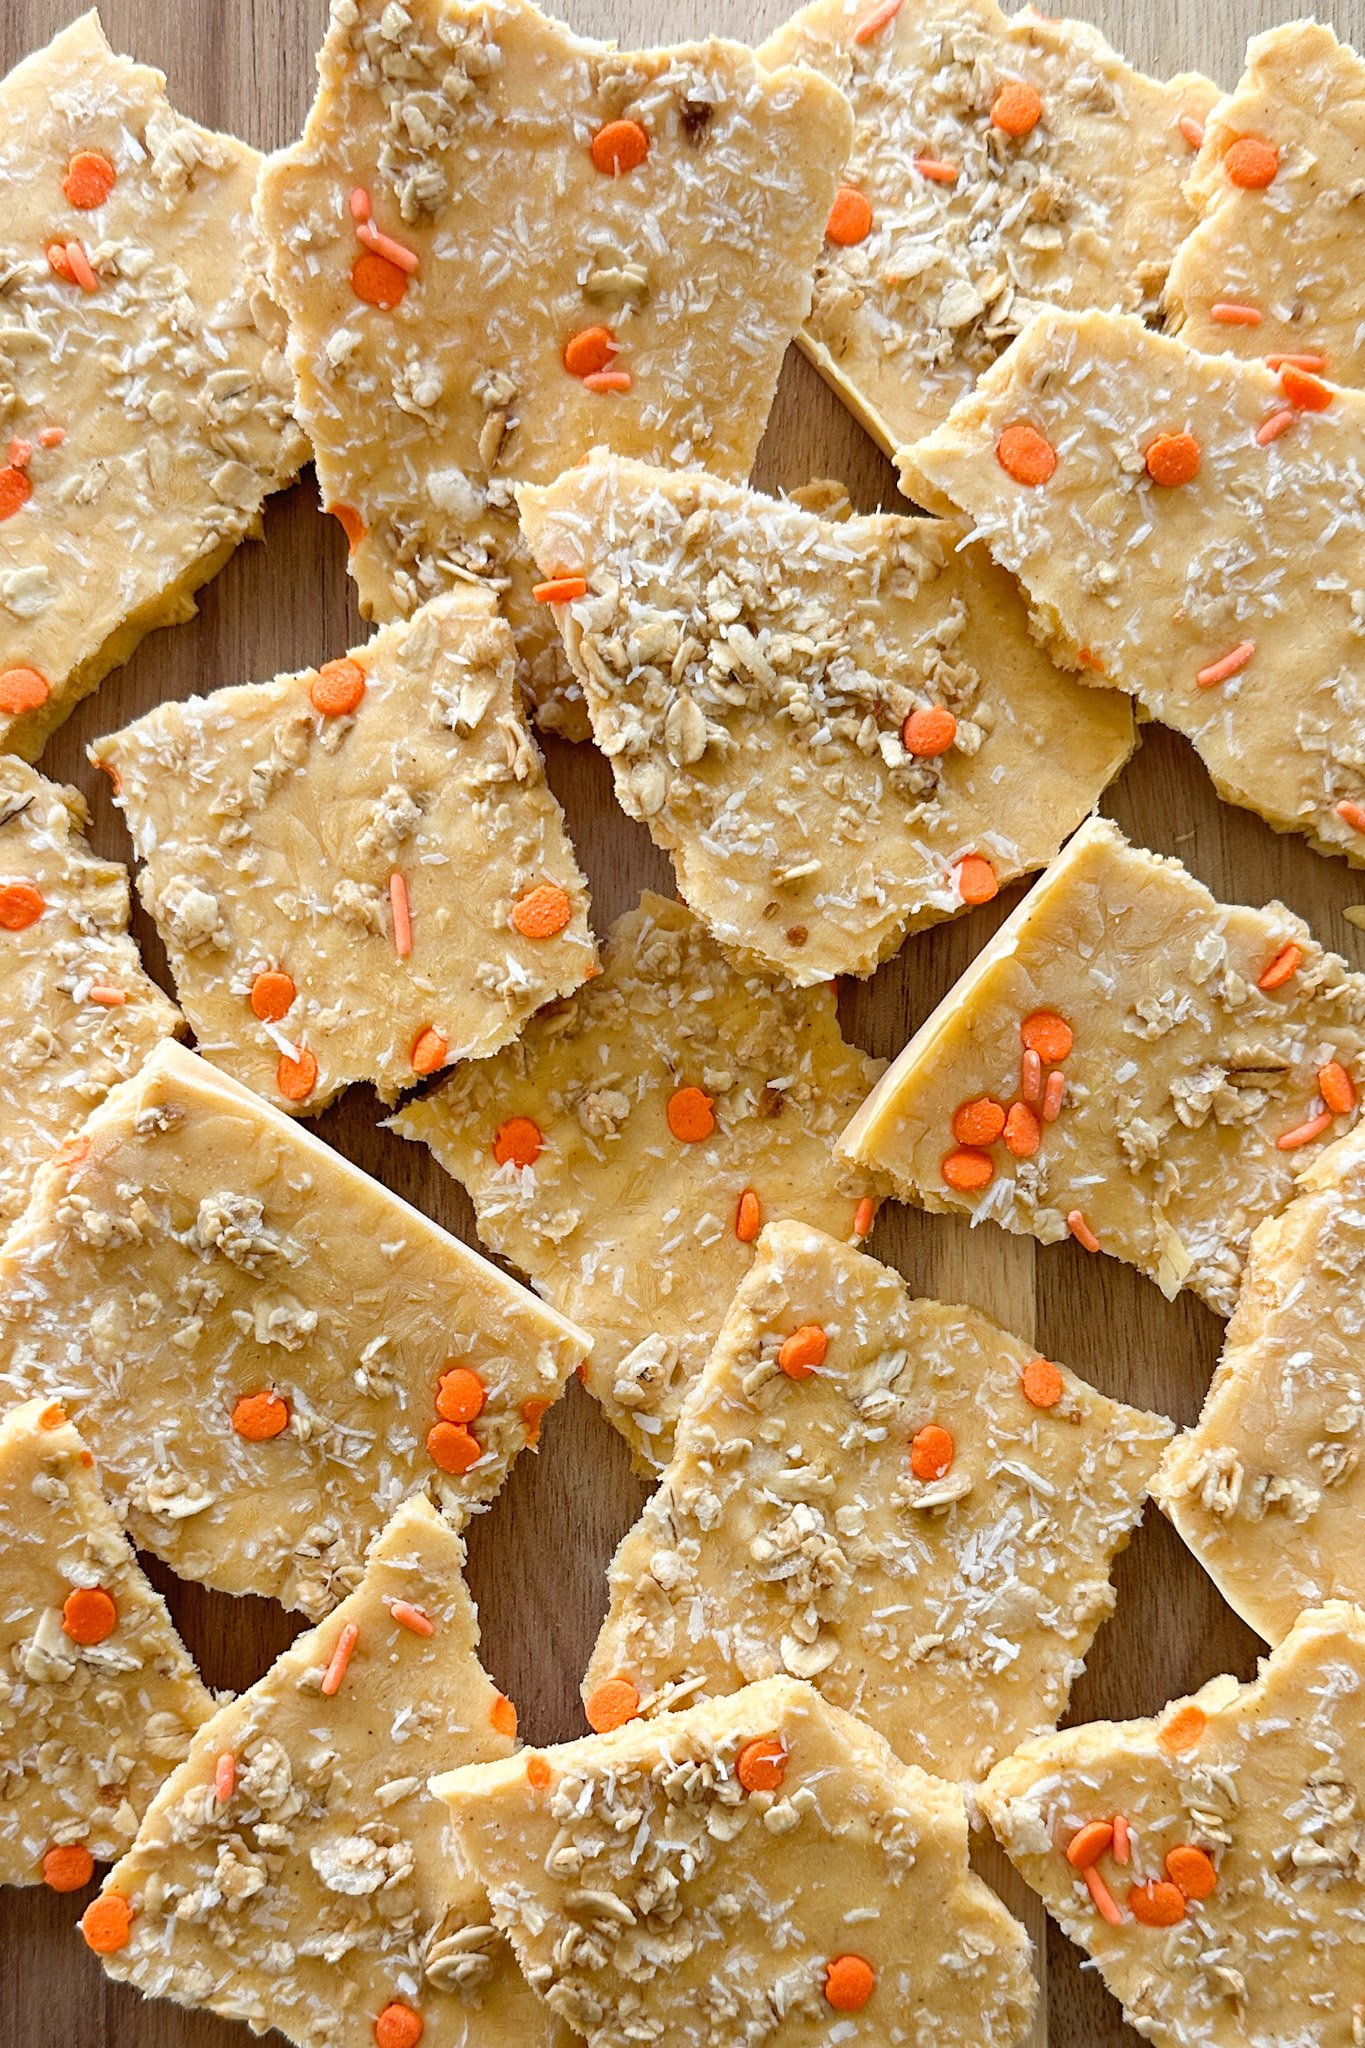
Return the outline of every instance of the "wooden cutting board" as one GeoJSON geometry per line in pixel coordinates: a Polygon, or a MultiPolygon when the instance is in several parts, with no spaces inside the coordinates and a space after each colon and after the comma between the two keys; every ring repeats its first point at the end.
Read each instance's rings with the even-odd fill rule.
{"type": "MultiPolygon", "coordinates": [[[[546,1424],[540,1457],[524,1457],[500,1500],[471,1530],[470,1576],[482,1617],[484,1662],[520,1709],[525,1737],[541,1744],[583,1733],[577,1688],[604,1604],[604,1566],[645,1497],[618,1438],[574,1383],[546,1424]]],[[[1048,1248],[893,1206],[883,1211],[871,1247],[922,1291],[989,1311],[1113,1396],[1193,1420],[1218,1354],[1221,1324],[1191,1298],[1171,1304],[1135,1272],[1070,1245],[1048,1248]]],[[[85,761],[85,745],[165,699],[320,663],[365,637],[347,584],[341,530],[319,514],[311,476],[268,509],[264,545],[246,545],[206,591],[195,623],[156,635],[55,734],[40,765],[86,791],[98,850],[127,860],[129,845],[102,778],[85,761]]],[[[327,0],[102,0],[103,22],[114,46],[166,70],[175,104],[268,150],[294,138],[309,107],[327,0]]],[[[1278,895],[1308,919],[1322,940],[1365,968],[1365,938],[1341,914],[1365,894],[1365,878],[1221,804],[1186,744],[1154,727],[1103,806],[1139,844],[1179,857],[1220,896],[1260,904],[1278,895]]],[[[1073,1697],[1073,1719],[1146,1714],[1224,1669],[1249,1678],[1259,1649],[1154,1509],[1116,1571],[1118,1602],[1073,1697]]],[[[0,1893],[0,2048],[245,2048],[246,2029],[140,1998],[109,1983],[72,1931],[73,1905],[40,1888],[0,1893]]],[[[1231,87],[1249,33],[1308,11],[1293,0],[1090,0],[1089,13],[1132,60],[1155,72],[1198,67],[1231,87]]],[[[793,350],[757,471],[765,487],[794,486],[818,475],[844,479],[859,510],[898,506],[891,468],[793,350]]],[[[604,761],[591,749],[551,744],[548,768],[591,882],[598,933],[648,885],[671,894],[670,870],[643,830],[616,810],[604,761]]],[[[844,986],[844,1030],[872,1052],[894,1055],[1018,899],[1020,889],[915,940],[868,984],[844,986]]],[[[1138,2041],[1091,1972],[987,1849],[982,1862],[1034,1928],[1045,1991],[1036,2048],[1115,2048],[1138,2041]]],[[[207,1593],[151,1568],[210,1684],[237,1690],[255,1680],[295,1630],[272,1604],[207,1593]]],[[[357,1088],[317,1126],[337,1148],[473,1243],[468,1200],[422,1151],[382,1132],[376,1099],[357,1088]]],[[[715,31],[758,39],[785,16],[784,0],[577,0],[571,10],[576,28],[635,44],[715,31]]],[[[2,0],[0,73],[74,17],[81,0],[2,0]]],[[[1365,0],[1325,0],[1318,10],[1359,47],[1365,43],[1365,0]]],[[[153,971],[170,987],[155,936],[140,912],[135,926],[153,971]]]]}

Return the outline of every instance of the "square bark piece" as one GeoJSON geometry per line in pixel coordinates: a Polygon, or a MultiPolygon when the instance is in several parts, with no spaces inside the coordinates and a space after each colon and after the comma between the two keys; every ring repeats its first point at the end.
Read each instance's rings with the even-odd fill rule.
{"type": "Polygon", "coordinates": [[[150,1801],[213,1705],[175,1631],[163,1600],[146,1579],[101,1488],[91,1455],[58,1404],[42,1396],[9,1410],[0,1420],[0,1780],[0,1884],[48,1883],[58,1891],[79,1891],[90,1881],[93,1861],[111,1861],[126,1850],[150,1801]]]}
{"type": "Polygon", "coordinates": [[[1199,352],[1125,317],[1051,314],[1037,319],[936,433],[909,452],[934,501],[965,513],[992,554],[1021,579],[1058,658],[1133,696],[1147,714],[1188,737],[1224,799],[1255,811],[1279,831],[1303,833],[1317,848],[1365,865],[1365,496],[1359,458],[1365,439],[1365,394],[1335,388],[1287,364],[1279,370],[1199,352]]]}
{"type": "Polygon", "coordinates": [[[588,588],[560,613],[569,659],[582,684],[597,743],[612,761],[619,801],[673,857],[680,892],[724,945],[799,984],[869,973],[911,933],[993,895],[1001,885],[1047,863],[1096,802],[1136,744],[1130,709],[1119,694],[1088,690],[1058,670],[1033,641],[1019,588],[952,522],[879,516],[828,523],[802,507],[713,479],[604,457],[520,496],[524,530],[540,564],[577,575],[588,588]]]}
{"type": "Polygon", "coordinates": [[[53,785],[13,756],[0,756],[0,1115],[0,1228],[12,1222],[25,1204],[36,1171],[119,1081],[130,1077],[155,1045],[183,1027],[178,1010],[146,974],[129,931],[129,881],[125,868],[94,857],[85,838],[88,811],[78,789],[53,785]]]}
{"type": "Polygon", "coordinates": [[[50,731],[152,630],[193,616],[193,594],[258,526],[263,499],[295,476],[307,450],[290,414],[294,384],[283,353],[283,320],[268,300],[251,218],[261,156],[241,142],[187,121],[169,105],[162,73],[113,54],[92,11],[0,81],[0,254],[7,335],[0,393],[8,458],[0,461],[0,747],[35,759],[50,731]]]}
{"type": "Polygon", "coordinates": [[[1036,2001],[1026,1932],[968,1867],[966,1814],[960,1791],[898,1760],[880,1736],[803,1685],[776,1678],[714,1703],[496,1765],[452,1771],[432,1787],[450,1805],[460,1850],[492,1896],[494,1921],[509,1934],[529,1981],[594,2048],[626,2048],[645,2039],[684,2048],[745,2039],[833,2040],[880,2048],[908,2038],[907,2019],[942,2048],[1011,2048],[1026,2032],[1036,2001]]]}
{"type": "Polygon", "coordinates": [[[0,1255],[0,1387],[16,1398],[50,1388],[67,1399],[100,1456],[109,1490],[137,1540],[181,1574],[229,1592],[270,1595],[317,1618],[355,1587],[367,1543],[407,1493],[427,1491],[457,1526],[491,1499],[588,1345],[581,1332],[309,1133],[178,1046],[166,1045],[92,1117],[66,1159],[41,1173],[32,1202],[0,1255]]]}
{"type": "Polygon", "coordinates": [[[898,1194],[930,1210],[955,1210],[1052,1243],[1072,1234],[1088,1251],[1104,1250],[1148,1272],[1170,1297],[1188,1285],[1222,1315],[1231,1315],[1253,1229],[1288,1203],[1309,1150],[1346,1130],[1365,1063],[1365,980],[1317,945],[1301,920],[1277,902],[1261,910],[1221,904],[1176,861],[1133,848],[1108,820],[1087,823],[911,1041],[840,1140],[850,1161],[891,1178],[898,1194]]]}
{"type": "Polygon", "coordinates": [[[810,1680],[832,1703],[863,1716],[904,1756],[948,1779],[977,1780],[1024,1739],[1056,1724],[1098,1626],[1114,1605],[1109,1569],[1140,1518],[1148,1483],[1173,1427],[1165,1420],[1109,1401],[974,1310],[913,1298],[896,1272],[797,1223],[769,1227],[678,1424],[673,1458],[655,1495],[618,1550],[610,1572],[611,1604],[582,1687],[591,1723],[598,1702],[628,1684],[646,1714],[782,1673],[810,1680]]]}
{"type": "Polygon", "coordinates": [[[1216,86],[1195,73],[1160,82],[1131,68],[1090,24],[1024,10],[1007,18],[994,0],[908,0],[892,9],[871,0],[815,0],[768,40],[758,54],[767,63],[809,62],[842,87],[854,109],[855,136],[842,197],[817,267],[812,310],[801,339],[812,361],[889,456],[937,426],[1034,313],[1046,306],[1115,308],[1150,316],[1157,310],[1168,264],[1196,217],[1182,190],[1216,86]]]}
{"type": "Polygon", "coordinates": [[[980,1795],[983,1812],[1016,1866],[1072,1940],[1084,1949],[1140,2034],[1161,2048],[1245,2048],[1256,2042],[1335,2048],[1352,2042],[1365,2007],[1361,1806],[1365,1798],[1365,1742],[1359,1704],[1365,1681],[1365,1612],[1335,1601],[1303,1616],[1251,1686],[1221,1677],[1152,1720],[1086,1725],[1027,1744],[995,1770],[980,1795]]]}
{"type": "Polygon", "coordinates": [[[437,1092],[405,1108],[392,1122],[402,1136],[423,1142],[472,1195],[483,1242],[528,1275],[541,1293],[595,1338],[586,1381],[649,1475],[666,1463],[684,1395],[706,1361],[733,1291],[749,1268],[762,1221],[786,1215],[843,1236],[866,1235],[874,1218],[876,1177],[842,1166],[832,1151],[837,1133],[882,1066],[842,1040],[830,987],[799,991],[733,965],[685,907],[646,893],[638,909],[617,921],[607,941],[605,971],[568,1004],[541,1015],[506,1054],[469,1065],[437,1092]]]}
{"type": "Polygon", "coordinates": [[[811,274],[853,127],[846,101],[810,70],[765,70],[743,46],[718,40],[636,53],[578,37],[522,0],[342,0],[320,58],[321,86],[302,140],[273,160],[262,181],[260,211],[324,498],[347,526],[363,610],[381,620],[404,615],[458,578],[486,577],[502,590],[542,721],[587,736],[581,699],[563,695],[568,679],[551,618],[532,601],[533,570],[518,535],[512,483],[549,480],[596,445],[746,477],[767,419],[784,351],[810,307],[811,274]]]}
{"type": "Polygon", "coordinates": [[[298,2048],[375,2048],[376,2041],[459,2048],[475,2042],[530,2048],[568,2048],[568,2038],[525,1986],[477,1882],[458,1873],[449,1815],[427,1790],[428,1776],[456,1756],[472,1763],[507,1756],[515,1749],[516,1713],[478,1664],[478,1621],[463,1580],[464,1547],[426,1502],[402,1507],[371,1550],[363,1581],[334,1616],[296,1641],[259,1681],[203,1727],[81,1925],[111,1974],[145,1993],[243,2021],[257,2034],[275,2028],[298,2048]]]}
{"type": "Polygon", "coordinates": [[[138,888],[166,946],[180,998],[204,1054],[281,1108],[314,1115],[350,1083],[367,1079],[387,1101],[444,1065],[498,1051],[545,1001],[576,988],[596,961],[584,882],[517,696],[511,635],[486,593],[466,588],[381,633],[351,656],[310,672],[162,705],[90,752],[111,775],[142,866],[138,888]]]}

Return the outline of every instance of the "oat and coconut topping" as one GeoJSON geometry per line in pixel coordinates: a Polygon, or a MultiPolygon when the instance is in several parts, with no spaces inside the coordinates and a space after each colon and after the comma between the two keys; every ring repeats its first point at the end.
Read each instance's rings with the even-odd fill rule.
{"type": "Polygon", "coordinates": [[[393,1123],[402,1136],[427,1142],[442,1165],[469,1189],[484,1242],[527,1274],[547,1299],[596,1340],[585,1378],[648,1474],[666,1463],[684,1395],[706,1360],[734,1288],[749,1269],[763,1222],[788,1215],[842,1238],[866,1236],[874,1216],[876,1177],[839,1164],[833,1140],[882,1068],[840,1037],[832,988],[798,989],[734,966],[685,907],[648,894],[609,934],[604,973],[568,1002],[542,1013],[504,1054],[469,1064],[436,1093],[402,1110],[393,1123]]]}
{"type": "Polygon", "coordinates": [[[497,1051],[544,1002],[577,988],[596,961],[584,882],[517,696],[512,638],[487,592],[464,588],[316,671],[162,705],[90,751],[111,775],[142,866],[138,887],[165,943],[181,1000],[205,1055],[282,1108],[313,1115],[352,1081],[370,1080],[387,1101],[449,1063],[497,1051]]]}
{"type": "Polygon", "coordinates": [[[494,1922],[509,1935],[530,1984],[595,2048],[709,2048],[821,2041],[859,2048],[1014,2048],[1029,2027],[1036,1999],[1026,1932],[968,1867],[966,1815],[960,1791],[898,1760],[879,1735],[802,1684],[780,1677],[686,1711],[494,1765],[451,1771],[432,1788],[450,1807],[460,1851],[491,1894],[494,1922]]]}
{"type": "Polygon", "coordinates": [[[961,524],[884,516],[831,523],[796,505],[695,473],[672,474],[605,456],[519,496],[525,533],[541,567],[581,578],[582,595],[558,608],[569,659],[581,681],[596,741],[612,760],[618,799],[673,857],[681,894],[725,946],[803,985],[841,973],[867,974],[911,932],[993,895],[1001,885],[1050,860],[1128,757],[1135,740],[1128,704],[1063,676],[1034,644],[1018,590],[979,547],[961,553],[961,524]]]}
{"type": "Polygon", "coordinates": [[[96,1113],[64,1157],[40,1173],[32,1202],[0,1253],[0,1399],[59,1392],[99,1455],[105,1483],[136,1541],[188,1577],[230,1592],[269,1595],[318,1619],[356,1587],[367,1543],[406,1495],[425,1491],[457,1527],[491,1499],[588,1347],[582,1333],[298,1125],[179,1046],[167,1044],[96,1113]]]}
{"type": "Polygon", "coordinates": [[[113,54],[92,11],[14,69],[0,85],[0,745],[35,759],[49,733],[150,630],[191,617],[194,593],[258,527],[263,498],[293,478],[306,454],[291,415],[294,383],[283,353],[283,321],[267,297],[251,219],[261,157],[241,142],[186,121],[167,102],[163,74],[113,54]]]}
{"type": "Polygon", "coordinates": [[[1216,86],[1194,73],[1162,82],[1135,72],[1089,24],[1023,10],[1007,18],[993,0],[815,0],[761,47],[762,62],[810,62],[845,90],[854,109],[856,138],[816,272],[814,302],[801,340],[813,362],[890,456],[937,425],[1034,313],[1045,307],[1106,307],[1154,316],[1170,259],[1196,217],[1182,190],[1216,86]]]}
{"type": "Polygon", "coordinates": [[[102,1492],[92,1456],[58,1403],[43,1395],[0,1417],[0,1886],[45,1883],[59,1892],[77,1892],[90,1883],[94,1862],[113,1860],[127,1848],[150,1801],[213,1708],[211,1700],[102,1492]]]}
{"type": "Polygon", "coordinates": [[[751,469],[786,347],[810,307],[811,273],[852,131],[848,105],[826,79],[806,69],[765,70],[741,45],[717,41],[637,53],[578,38],[523,0],[334,0],[318,95],[301,142],[273,160],[262,181],[260,211],[324,498],[345,524],[364,611],[382,620],[404,615],[457,579],[484,578],[505,594],[526,676],[545,722],[585,736],[582,705],[568,680],[549,608],[518,537],[514,482],[548,481],[598,443],[659,462],[698,464],[739,479],[751,469]]]}
{"type": "Polygon", "coordinates": [[[995,1770],[980,1795],[983,1812],[1017,1867],[1074,1942],[1085,1949],[1139,2034],[1163,2048],[1349,2048],[1360,2039],[1365,2008],[1365,1745],[1360,1702],[1365,1680],[1365,1611],[1334,1601],[1304,1615],[1250,1686],[1222,1677],[1153,1719],[1083,1726],[1029,1743],[995,1770]]]}
{"type": "Polygon", "coordinates": [[[1221,904],[1176,861],[1132,848],[1112,823],[1088,822],[911,1041],[840,1142],[849,1161],[888,1176],[899,1194],[930,1210],[953,1210],[1052,1242],[1071,1236],[1090,1253],[1102,1249],[1147,1271],[1170,1297],[1187,1285],[1222,1315],[1231,1315],[1253,1229],[1293,1198],[1296,1174],[1313,1152],[1350,1128],[1365,1064],[1365,980],[1319,946],[1301,920],[1277,902],[1261,910],[1221,904]]]}

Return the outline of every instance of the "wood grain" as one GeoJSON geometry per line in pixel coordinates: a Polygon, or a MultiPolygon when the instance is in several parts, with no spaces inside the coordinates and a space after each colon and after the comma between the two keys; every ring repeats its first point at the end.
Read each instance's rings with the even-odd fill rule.
{"type": "MultiPolygon", "coordinates": [[[[540,1458],[523,1458],[502,1498],[472,1531],[470,1577],[483,1617],[485,1662],[521,1709],[526,1736],[541,1743],[582,1732],[576,1690],[603,1606],[605,1562],[644,1498],[620,1442],[576,1384],[547,1424],[540,1458]]],[[[1042,1250],[1003,1234],[894,1208],[885,1212],[871,1247],[922,1291],[980,1305],[1112,1394],[1193,1420],[1218,1352],[1220,1324],[1194,1301],[1169,1304],[1136,1273],[1068,1246],[1042,1250]]],[[[124,860],[128,841],[83,748],[159,701],[320,662],[365,637],[348,590],[339,529],[319,516],[310,480],[270,506],[264,543],[246,546],[205,594],[195,623],[154,637],[53,738],[41,766],[86,790],[99,850],[124,860]]],[[[184,111],[269,149],[293,138],[310,101],[327,0],[103,0],[103,21],[116,47],[162,66],[184,111]]],[[[1365,894],[1365,879],[1219,804],[1191,751],[1171,734],[1152,729],[1104,806],[1140,844],[1178,855],[1220,895],[1259,904],[1279,895],[1308,918],[1322,939],[1365,967],[1365,941],[1341,913],[1365,894]]],[[[1117,1569],[1118,1611],[1101,1633],[1073,1703],[1073,1718],[1145,1714],[1224,1668],[1249,1677],[1259,1649],[1154,1510],[1117,1569]]],[[[0,1894],[0,2043],[5,2048],[243,2048],[245,2030],[114,1988],[71,1933],[72,1905],[40,1889],[0,1894]]],[[[1305,11],[1290,0],[1091,0],[1089,12],[1132,59],[1153,70],[1199,67],[1231,86],[1247,34],[1305,11]]],[[[819,474],[845,479],[860,510],[898,504],[889,467],[794,351],[758,466],[761,483],[795,485],[819,474]]],[[[670,890],[669,868],[642,831],[615,809],[605,764],[592,750],[550,746],[550,770],[592,885],[599,932],[648,885],[670,890]]],[[[845,989],[844,1028],[870,1050],[893,1055],[1019,898],[1017,888],[986,909],[916,939],[869,984],[845,989]]],[[[271,1604],[207,1594],[153,1568],[210,1683],[238,1688],[254,1680],[294,1631],[271,1604]]],[[[459,1234],[473,1240],[469,1204],[421,1150],[385,1136],[374,1098],[357,1089],[320,1122],[324,1137],[459,1234]]],[[[574,26],[634,43],[718,31],[758,38],[783,17],[783,0],[576,0],[574,26]]],[[[1045,1933],[1046,2001],[1036,2040],[1056,2048],[1117,2048],[1137,2041],[1096,1979],[1054,1928],[1045,1933]]],[[[0,15],[0,72],[78,13],[78,0],[6,0],[0,15]]],[[[1365,39],[1365,0],[1336,0],[1320,9],[1358,47],[1365,39]]],[[[166,976],[154,935],[141,918],[137,929],[153,971],[166,976]]]]}

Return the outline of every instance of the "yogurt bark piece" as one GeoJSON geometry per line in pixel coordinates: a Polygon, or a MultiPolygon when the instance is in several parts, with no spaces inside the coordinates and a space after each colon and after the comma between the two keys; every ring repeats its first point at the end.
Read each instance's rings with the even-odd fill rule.
{"type": "Polygon", "coordinates": [[[1187,1285],[1222,1315],[1231,1315],[1254,1226],[1289,1203],[1306,1153],[1348,1129],[1365,1063],[1365,980],[1319,946],[1300,919],[1277,902],[1262,910],[1221,904],[1176,861],[1133,848],[1108,820],[1086,824],[908,1045],[844,1134],[839,1148],[852,1163],[889,1176],[898,1194],[930,1210],[954,1210],[1052,1243],[1068,1235],[1140,1267],[1171,1297],[1187,1285]]]}
{"type": "Polygon", "coordinates": [[[81,1923],[109,1972],[145,1993],[243,2021],[257,2034],[273,2028],[302,2048],[469,2048],[506,2041],[530,2048],[563,2048],[567,2040],[523,1982],[479,1886],[456,1871],[449,1814],[426,1788],[437,1767],[512,1756],[517,1716],[478,1663],[478,1621],[463,1580],[464,1546],[425,1501],[409,1501],[375,1541],[362,1582],[334,1616],[295,1642],[256,1684],[213,1716],[152,1805],[136,1838],[81,1923]]]}
{"type": "Polygon", "coordinates": [[[1109,1401],[974,1310],[911,1297],[899,1274],[805,1226],[784,1221],[767,1228],[678,1425],[673,1458],[656,1493],[618,1550],[610,1572],[611,1604],[582,1687],[590,1724],[630,1706],[647,1715],[782,1672],[812,1681],[829,1701],[868,1720],[904,1756],[948,1779],[977,1780],[1027,1736],[1055,1725],[1098,1625],[1114,1605],[1108,1570],[1139,1520],[1148,1483],[1172,1428],[1166,1420],[1109,1401]]]}
{"type": "Polygon", "coordinates": [[[113,1860],[126,1850],[150,1801],[213,1708],[161,1598],[146,1579],[98,1483],[91,1455],[58,1404],[42,1396],[0,1415],[0,1814],[0,1886],[44,1883],[61,1892],[84,1889],[97,1861],[113,1860]]]}
{"type": "Polygon", "coordinates": [[[781,1677],[751,1686],[729,1698],[497,1764],[453,1770],[432,1787],[450,1806],[459,1850],[491,1894],[494,1922],[508,1933],[529,1981],[594,2048],[623,2048],[646,2039],[675,2048],[707,2048],[716,2041],[836,2041],[872,2048],[929,2039],[947,2048],[1008,2048],[1026,2032],[1036,2000],[1026,1932],[968,1867],[966,1814],[960,1791],[900,1761],[877,1734],[803,1685],[781,1677]]]}
{"type": "Polygon", "coordinates": [[[406,1494],[427,1492],[457,1526],[490,1501],[588,1345],[581,1332],[310,1134],[179,1046],[167,1042],[91,1119],[65,1157],[40,1173],[31,1204],[0,1253],[0,1392],[12,1399],[55,1389],[67,1400],[100,1457],[106,1485],[138,1544],[165,1559],[178,1574],[231,1592],[269,1595],[318,1619],[356,1586],[366,1545],[406,1494]]]}
{"type": "Polygon", "coordinates": [[[889,456],[937,426],[1034,313],[1044,307],[1110,307],[1150,316],[1157,310],[1168,264],[1196,217],[1183,193],[1205,113],[1218,97],[1216,86],[1194,73],[1159,82],[1132,69],[1091,25],[1023,10],[1007,18],[993,0],[814,0],[761,47],[762,62],[813,64],[843,89],[854,108],[855,134],[841,198],[817,266],[813,306],[800,340],[811,360],[889,456]]]}
{"type": "Polygon", "coordinates": [[[585,1379],[649,1476],[666,1464],[683,1398],[707,1359],[734,1288],[749,1269],[763,1221],[790,1215],[838,1236],[866,1236],[875,1212],[876,1175],[849,1168],[834,1157],[834,1139],[883,1066],[841,1039],[831,987],[799,991],[733,965],[685,907],[646,893],[638,909],[617,921],[607,941],[605,971],[567,1004],[538,1016],[505,1054],[465,1066],[444,1088],[404,1108],[392,1123],[401,1136],[428,1143],[440,1163],[468,1188],[484,1243],[530,1276],[538,1291],[595,1339],[585,1379]]]}
{"type": "Polygon", "coordinates": [[[1344,2048],[1360,2031],[1365,2009],[1361,1806],[1365,1790],[1365,1743],[1358,1700],[1365,1681],[1365,1612],[1349,1603],[1331,1602],[1302,1616],[1250,1686],[1222,1677],[1152,1720],[1089,1724],[1029,1743],[996,1768],[980,1794],[983,1811],[1010,1857],[1071,1939],[1084,1949],[1142,2037],[1166,2048],[1344,2048]]]}
{"type": "Polygon", "coordinates": [[[1365,307],[1359,283],[1365,256],[1365,216],[1358,188],[1365,147],[1365,64],[1323,24],[1299,20],[1251,39],[1246,72],[1236,91],[1217,105],[1206,126],[1203,147],[1186,189],[1202,217],[1173,260],[1166,292],[1167,327],[1195,348],[1253,357],[1302,357],[1300,366],[1351,387],[1365,383],[1365,307]]]}
{"type": "Polygon", "coordinates": [[[325,500],[346,524],[363,611],[382,620],[406,613],[458,578],[487,578],[502,591],[542,722],[586,737],[581,699],[571,691],[550,614],[532,599],[536,577],[518,536],[513,483],[549,480],[596,445],[743,478],[752,467],[785,351],[810,306],[811,275],[853,129],[846,101],[826,79],[805,69],[766,70],[739,44],[717,41],[632,53],[578,37],[522,0],[334,0],[316,100],[302,140],[266,168],[259,207],[325,500]]]}
{"type": "Polygon", "coordinates": [[[91,749],[91,758],[111,775],[140,860],[139,891],[163,938],[184,1009],[206,1056],[281,1108],[315,1114],[352,1082],[368,1079],[388,1102],[446,1064],[498,1051],[542,1004],[577,987],[596,961],[585,884],[518,700],[512,638],[487,592],[465,588],[384,631],[351,655],[319,670],[162,705],[91,749]]]}
{"type": "Polygon", "coordinates": [[[1154,1484],[1154,1494],[1231,1605],[1271,1643],[1282,1641],[1303,1609],[1337,1598],[1365,1601],[1365,1476],[1358,1467],[1365,1430],[1365,1375],[1361,1366],[1362,1280],[1365,1276],[1365,1127],[1324,1150],[1301,1178],[1295,1200],[1257,1229],[1218,1370],[1199,1422],[1171,1445],[1154,1484]]]}
{"type": "Polygon", "coordinates": [[[295,476],[307,450],[291,415],[293,380],[283,352],[283,320],[268,299],[251,219],[261,156],[236,139],[210,132],[174,112],[160,72],[113,54],[92,11],[0,81],[0,249],[6,328],[0,379],[0,521],[0,747],[35,759],[49,733],[150,630],[192,617],[194,593],[258,527],[263,499],[295,476]]]}
{"type": "Polygon", "coordinates": [[[680,892],[724,945],[799,984],[872,971],[908,934],[994,894],[1001,884],[1048,862],[1090,809],[1136,743],[1130,709],[1118,693],[1086,690],[1035,646],[1017,587],[955,523],[884,516],[828,522],[794,504],[696,473],[678,474],[607,456],[519,494],[525,533],[542,569],[566,572],[587,588],[559,612],[570,662],[582,684],[597,743],[612,760],[619,800],[673,857],[680,892]]]}
{"type": "Polygon", "coordinates": [[[1338,390],[1292,365],[1269,367],[1201,353],[1130,318],[1050,313],[1037,319],[942,427],[911,451],[912,462],[943,500],[965,513],[996,558],[1020,577],[1059,658],[1135,697],[1145,712],[1190,738],[1224,799],[1251,808],[1278,830],[1304,833],[1317,848],[1365,865],[1365,495],[1359,477],[1365,394],[1338,390]]]}
{"type": "Polygon", "coordinates": [[[124,867],[95,858],[86,841],[87,808],[79,790],[50,783],[12,755],[0,755],[0,1234],[23,1208],[35,1173],[118,1081],[131,1077],[153,1046],[182,1027],[178,1011],[146,975],[128,930],[129,885],[124,867]]]}

